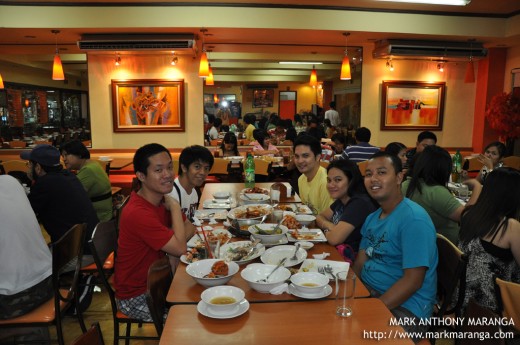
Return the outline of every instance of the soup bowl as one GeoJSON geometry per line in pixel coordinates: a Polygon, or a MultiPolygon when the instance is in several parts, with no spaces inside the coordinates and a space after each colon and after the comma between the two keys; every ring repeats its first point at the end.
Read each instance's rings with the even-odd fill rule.
{"type": "Polygon", "coordinates": [[[211,287],[202,292],[201,297],[202,301],[206,303],[211,311],[215,314],[222,315],[229,314],[235,312],[239,307],[239,303],[243,300],[245,296],[245,292],[241,289],[234,286],[214,286],[216,287],[211,287]]]}
{"type": "Polygon", "coordinates": [[[301,272],[291,276],[291,282],[298,291],[302,293],[311,295],[319,293],[329,283],[329,279],[324,275],[320,273],[314,272],[301,272]]]}

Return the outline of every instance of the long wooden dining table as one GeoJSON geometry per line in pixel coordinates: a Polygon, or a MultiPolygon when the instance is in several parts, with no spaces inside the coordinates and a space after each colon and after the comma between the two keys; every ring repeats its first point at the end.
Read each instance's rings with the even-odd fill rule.
{"type": "MultiPolygon", "coordinates": [[[[187,265],[180,263],[177,269],[165,300],[171,305],[160,344],[178,343],[223,344],[289,344],[296,341],[300,344],[313,344],[317,342],[334,343],[344,339],[352,340],[354,344],[373,343],[375,334],[381,336],[382,332],[404,332],[402,328],[388,325],[392,314],[379,299],[370,298],[370,293],[359,279],[356,284],[353,316],[349,318],[336,317],[334,294],[318,300],[303,299],[288,293],[277,294],[261,293],[252,289],[239,273],[248,265],[242,265],[239,272],[229,281],[228,285],[239,287],[245,292],[245,298],[250,304],[249,310],[242,315],[231,319],[215,319],[204,316],[198,312],[197,305],[201,299],[200,295],[205,289],[186,273],[187,265]]],[[[213,183],[205,185],[201,198],[201,208],[204,200],[213,198],[213,193],[220,191],[229,191],[235,198],[245,186],[240,183],[213,183]]],[[[344,261],[333,245],[323,242],[314,243],[314,247],[308,250],[307,258],[312,258],[312,254],[330,253],[326,260],[344,261]]],[[[279,203],[298,203],[302,200],[295,194],[288,197],[283,195],[279,203]]],[[[412,344],[410,340],[392,339],[393,344],[412,344]]],[[[272,183],[256,183],[257,187],[269,189],[272,183]]],[[[222,227],[222,223],[217,223],[214,228],[222,227]]],[[[261,262],[259,257],[252,262],[261,262]]],[[[349,269],[349,275],[354,275],[353,271],[349,269]]]]}

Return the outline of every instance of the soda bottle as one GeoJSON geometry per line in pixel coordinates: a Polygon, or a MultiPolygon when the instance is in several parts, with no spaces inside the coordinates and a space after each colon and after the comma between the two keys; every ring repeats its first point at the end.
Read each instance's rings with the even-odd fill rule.
{"type": "Polygon", "coordinates": [[[457,149],[456,154],[453,156],[452,161],[452,182],[455,183],[460,183],[462,178],[462,157],[460,153],[460,150],[457,149]]]}
{"type": "Polygon", "coordinates": [[[244,167],[245,173],[245,187],[248,188],[254,188],[255,184],[255,164],[254,159],[251,153],[249,152],[246,159],[244,167]]]}

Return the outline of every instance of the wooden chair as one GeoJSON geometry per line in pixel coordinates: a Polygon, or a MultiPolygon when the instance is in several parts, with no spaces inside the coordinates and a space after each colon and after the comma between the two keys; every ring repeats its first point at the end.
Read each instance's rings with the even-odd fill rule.
{"type": "Polygon", "coordinates": [[[482,167],[483,167],[483,163],[482,163],[479,161],[477,156],[473,156],[466,159],[463,166],[468,172],[479,172],[482,167]]]}
{"type": "Polygon", "coordinates": [[[175,176],[179,176],[179,169],[180,163],[178,159],[173,159],[173,166],[174,174],[175,176]]]}
{"type": "Polygon", "coordinates": [[[365,176],[366,167],[368,163],[368,159],[367,161],[358,162],[357,164],[359,169],[362,176],[365,176]]]}
{"type": "Polygon", "coordinates": [[[87,332],[82,335],[81,335],[74,340],[71,344],[72,345],[103,345],[105,344],[103,338],[100,326],[98,322],[95,322],[87,331],[87,332]]]}
{"type": "Polygon", "coordinates": [[[520,334],[520,284],[506,281],[496,277],[496,283],[499,288],[502,313],[502,316],[509,319],[513,319],[514,323],[513,327],[516,332],[520,334]]]}
{"type": "Polygon", "coordinates": [[[510,167],[516,169],[516,170],[520,170],[520,157],[518,156],[510,156],[503,159],[504,166],[510,167]]]}
{"type": "Polygon", "coordinates": [[[219,143],[219,139],[213,139],[211,140],[210,141],[210,146],[217,146],[221,143],[219,143]]]}
{"type": "Polygon", "coordinates": [[[5,174],[9,174],[9,172],[14,171],[21,171],[27,173],[29,170],[27,165],[27,161],[19,160],[8,160],[10,161],[5,161],[1,163],[3,167],[5,174]]]}
{"type": "Polygon", "coordinates": [[[10,148],[26,148],[27,146],[27,142],[23,141],[10,141],[9,144],[10,148]]]}
{"type": "MultiPolygon", "coordinates": [[[[493,335],[497,332],[501,332],[503,331],[500,325],[481,325],[469,324],[469,320],[475,321],[476,320],[491,319],[495,320],[499,316],[490,310],[478,304],[474,298],[470,298],[464,314],[464,322],[461,331],[476,334],[484,334],[493,335]]],[[[506,344],[505,340],[498,337],[492,337],[488,339],[483,339],[467,337],[463,337],[457,340],[457,345],[504,345],[506,344]]]]}
{"type": "Polygon", "coordinates": [[[214,178],[210,178],[206,179],[206,182],[221,182],[225,181],[229,172],[229,167],[230,161],[223,158],[215,158],[214,163],[208,175],[214,178]]]}
{"type": "Polygon", "coordinates": [[[154,262],[150,267],[148,273],[146,298],[149,309],[150,310],[155,327],[159,336],[161,336],[163,330],[165,317],[164,319],[166,308],[166,297],[173,278],[172,271],[168,257],[167,256],[154,262]]]}
{"type": "Polygon", "coordinates": [[[326,167],[328,167],[330,163],[327,161],[320,161],[320,165],[326,169],[328,168],[326,167]]]}
{"type": "MultiPolygon", "coordinates": [[[[67,308],[71,306],[72,302],[79,306],[77,290],[84,241],[86,234],[86,224],[76,224],[69,230],[57,241],[52,246],[52,280],[54,293],[54,297],[34,310],[26,314],[16,318],[0,321],[0,327],[40,327],[52,324],[56,324],[58,343],[64,345],[62,325],[62,315],[67,308]],[[70,278],[71,272],[61,272],[73,259],[77,259],[72,279],[70,278]]],[[[82,331],[86,333],[86,328],[80,310],[77,315],[82,331]]]]}
{"type": "Polygon", "coordinates": [[[265,182],[269,180],[269,178],[271,171],[271,167],[272,163],[268,161],[264,160],[260,158],[256,158],[254,159],[255,165],[255,180],[261,182],[265,182]]]}
{"type": "MultiPolygon", "coordinates": [[[[92,237],[89,241],[89,247],[91,242],[96,248],[96,250],[100,258],[104,258],[103,265],[103,270],[108,276],[113,273],[115,257],[113,248],[110,244],[111,237],[113,232],[116,232],[116,219],[111,219],[113,220],[98,223],[93,232],[92,237]]],[[[93,275],[99,273],[95,262],[91,264],[83,267],[80,270],[82,274],[88,274],[93,275]]]]}
{"type": "Polygon", "coordinates": [[[34,141],[34,144],[37,145],[44,144],[48,145],[52,145],[52,142],[51,141],[41,140],[38,140],[34,141]]]}

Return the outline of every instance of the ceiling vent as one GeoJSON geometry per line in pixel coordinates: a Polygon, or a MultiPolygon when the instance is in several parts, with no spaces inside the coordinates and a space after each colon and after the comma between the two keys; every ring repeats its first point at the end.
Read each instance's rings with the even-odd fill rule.
{"type": "Polygon", "coordinates": [[[483,47],[483,44],[479,42],[452,42],[434,41],[412,40],[390,39],[384,40],[376,41],[375,48],[372,53],[374,59],[380,59],[437,60],[462,61],[467,61],[471,55],[473,60],[478,60],[487,57],[487,49],[483,47]]]}
{"type": "Polygon", "coordinates": [[[78,47],[82,50],[95,51],[129,51],[152,50],[196,50],[196,40],[194,34],[84,34],[77,43],[78,47]]]}

